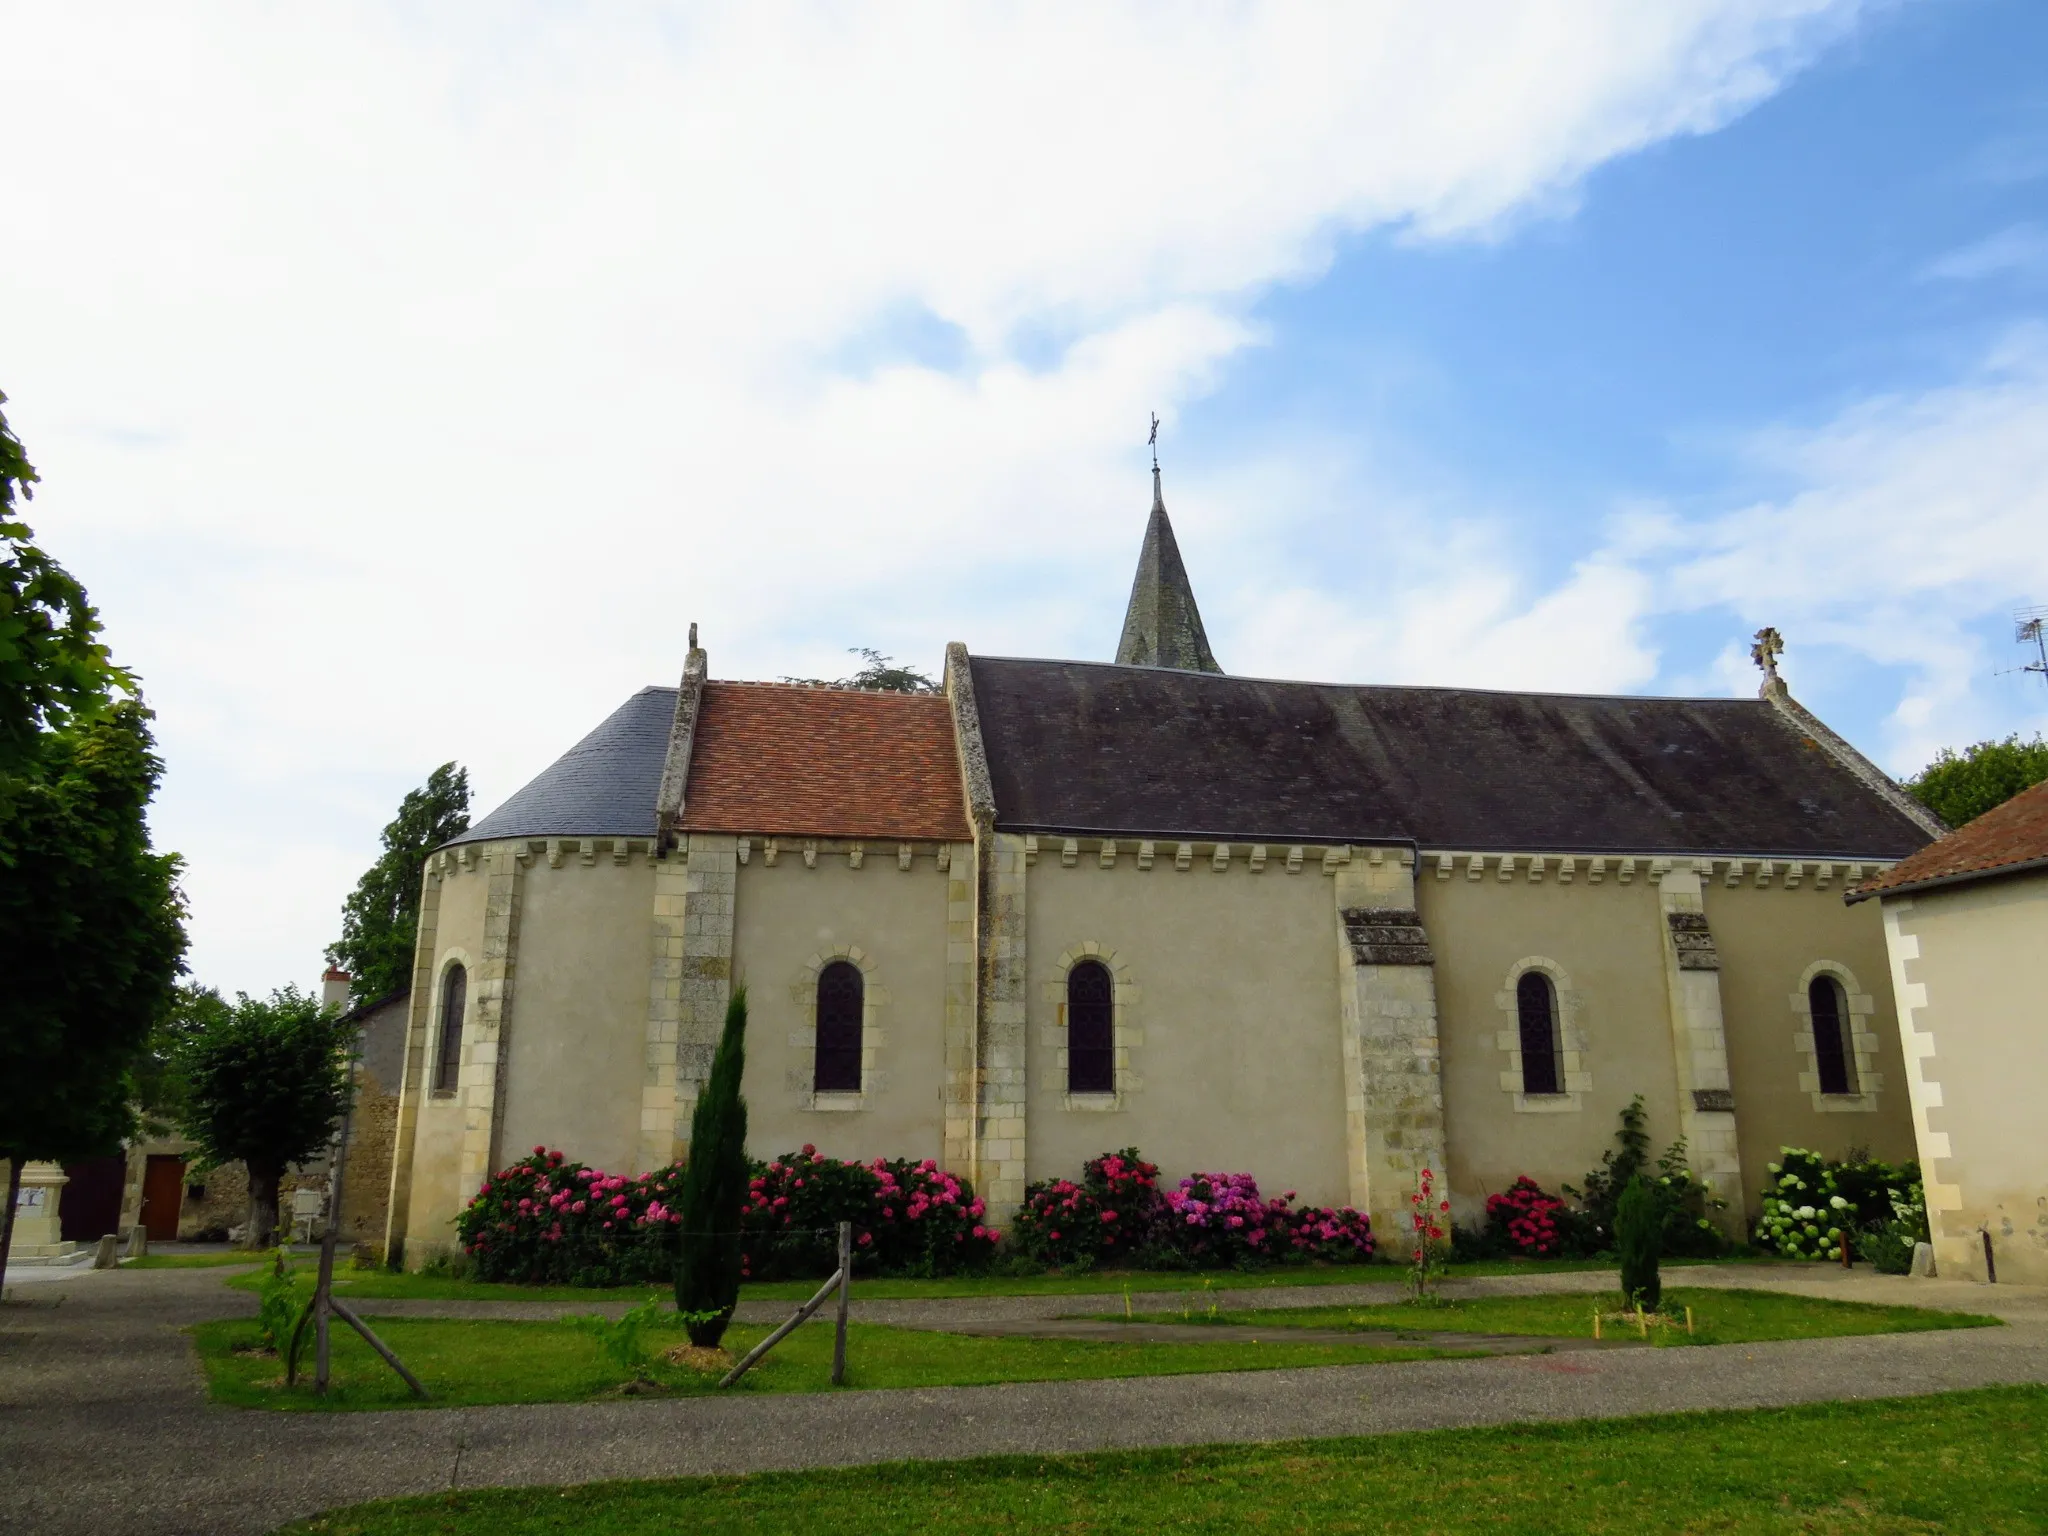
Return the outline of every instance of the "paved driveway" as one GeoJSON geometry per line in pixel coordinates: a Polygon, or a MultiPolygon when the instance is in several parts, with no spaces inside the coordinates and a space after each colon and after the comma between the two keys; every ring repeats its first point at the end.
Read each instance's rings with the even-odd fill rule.
{"type": "MultiPolygon", "coordinates": [[[[1682,1284],[1764,1285],[1802,1293],[1996,1312],[2012,1327],[1683,1350],[1623,1350],[1456,1361],[968,1388],[313,1415],[270,1414],[209,1406],[184,1325],[254,1312],[254,1297],[222,1287],[220,1271],[112,1271],[27,1289],[0,1313],[0,1530],[42,1533],[261,1533],[288,1519],[371,1498],[467,1487],[855,1464],[888,1460],[1260,1440],[1923,1393],[1992,1384],[2048,1381],[2048,1290],[1809,1271],[1717,1269],[1686,1272],[1682,1284]]],[[[1110,1310],[1121,1296],[866,1303],[859,1316],[914,1326],[1110,1310]]],[[[1260,1305],[1394,1300],[1397,1287],[1261,1291],[1260,1305]]],[[[1612,1277],[1577,1275],[1459,1283],[1461,1293],[1595,1288],[1612,1277]]],[[[472,1311],[447,1304],[385,1304],[364,1311],[472,1311]]]]}

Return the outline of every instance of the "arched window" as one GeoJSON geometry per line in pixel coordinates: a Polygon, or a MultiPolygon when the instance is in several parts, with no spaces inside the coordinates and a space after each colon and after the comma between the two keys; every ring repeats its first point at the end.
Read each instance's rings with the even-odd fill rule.
{"type": "Polygon", "coordinates": [[[1068,1092],[1073,1093],[1111,1093],[1115,1091],[1113,1012],[1113,984],[1109,969],[1097,960],[1085,960],[1071,967],[1067,979],[1068,1092]]]}
{"type": "Polygon", "coordinates": [[[435,1093],[453,1093],[457,1087],[461,1060],[463,1029],[466,1001],[466,969],[459,962],[447,967],[442,984],[441,1026],[433,1087],[435,1093]]]}
{"type": "Polygon", "coordinates": [[[1561,1092],[1556,997],[1550,978],[1539,970],[1524,971],[1517,984],[1517,1005],[1524,1094],[1554,1095],[1561,1092]]]}
{"type": "Polygon", "coordinates": [[[814,1090],[822,1092],[860,1092],[862,1087],[862,1049],[864,998],[864,976],[857,966],[845,960],[835,960],[820,970],[817,987],[814,1074],[814,1090]]]}
{"type": "Polygon", "coordinates": [[[1851,1094],[1856,1092],[1853,1063],[1848,1036],[1848,1009],[1840,982],[1832,976],[1823,975],[1813,978],[1808,991],[1816,1064],[1820,1090],[1823,1094],[1851,1094]]]}

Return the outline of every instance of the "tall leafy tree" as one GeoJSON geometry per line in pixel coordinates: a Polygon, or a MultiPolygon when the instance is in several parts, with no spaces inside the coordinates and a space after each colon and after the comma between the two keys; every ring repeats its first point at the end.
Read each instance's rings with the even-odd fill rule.
{"type": "Polygon", "coordinates": [[[0,412],[0,1155],[10,1166],[4,1213],[0,1213],[0,1267],[11,1240],[22,1163],[112,1150],[129,1128],[130,1071],[182,965],[185,945],[175,857],[152,851],[144,814],[162,771],[132,676],[112,662],[82,585],[40,548],[16,508],[31,498],[39,476],[0,412]]]}
{"type": "Polygon", "coordinates": [[[0,1154],[12,1164],[5,1220],[0,1226],[0,1264],[11,1241],[14,1196],[23,1161],[68,1159],[112,1151],[132,1128],[133,1069],[171,994],[186,947],[176,856],[152,851],[144,813],[160,774],[142,704],[126,700],[40,737],[31,756],[0,784],[0,978],[0,1154]]]}
{"type": "Polygon", "coordinates": [[[80,583],[33,541],[33,530],[17,516],[17,501],[30,501],[39,478],[24,449],[0,411],[0,772],[11,771],[33,754],[40,735],[108,704],[116,690],[131,688],[132,678],[114,663],[99,637],[101,624],[80,583]]]}
{"type": "Polygon", "coordinates": [[[680,1249],[675,1288],[678,1311],[695,1316],[687,1326],[692,1343],[705,1347],[718,1345],[737,1305],[742,1266],[740,1221],[750,1174],[746,1157],[747,1107],[741,1092],[747,1007],[745,986],[733,990],[708,1082],[694,1109],[688,1158],[678,1208],[681,1216],[680,1249]]]}
{"type": "Polygon", "coordinates": [[[1906,781],[1907,790],[1952,827],[1959,827],[2048,777],[2048,744],[2038,736],[2031,742],[2022,742],[2016,733],[2004,739],[1977,742],[1960,753],[1944,748],[1918,776],[1906,781]]]}
{"type": "Polygon", "coordinates": [[[250,1197],[248,1245],[266,1247],[277,1229],[280,1179],[291,1165],[309,1161],[326,1149],[353,1092],[349,1065],[355,1027],[296,987],[288,985],[262,1000],[239,993],[231,1006],[197,993],[174,1048],[174,1064],[181,1081],[178,1123],[211,1163],[242,1162],[248,1171],[250,1197]]]}
{"type": "Polygon", "coordinates": [[[344,904],[342,936],[327,952],[328,961],[350,972],[356,997],[377,999],[409,987],[412,977],[423,871],[427,854],[468,829],[470,792],[466,771],[451,761],[434,770],[423,787],[408,793],[382,835],[383,853],[363,876],[344,904]]]}

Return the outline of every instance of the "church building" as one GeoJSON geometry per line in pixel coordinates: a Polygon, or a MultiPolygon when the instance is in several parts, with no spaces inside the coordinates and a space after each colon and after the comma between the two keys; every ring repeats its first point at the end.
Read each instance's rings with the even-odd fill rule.
{"type": "Polygon", "coordinates": [[[933,1158],[973,1181],[1000,1223],[1034,1180],[1077,1173],[1091,1155],[1135,1144],[1173,1180],[1195,1170],[1247,1171],[1314,1204],[1357,1205],[1383,1233],[1399,1224],[1424,1166],[1445,1177],[1460,1222],[1523,1173],[1553,1190],[1597,1164],[1627,1103],[1641,1094],[1658,1147],[1677,1139],[1741,1222],[1781,1145],[1909,1159],[1915,1140],[1881,914],[1842,898],[1946,829],[1787,692],[1766,630],[1758,699],[1617,697],[1232,677],[1213,657],[1154,473],[1155,496],[1115,663],[1007,658],[947,647],[943,692],[925,695],[715,679],[693,629],[679,687],[646,687],[427,865],[393,1156],[387,1247],[413,1266],[453,1244],[453,1219],[490,1171],[542,1144],[618,1172],[679,1159],[733,986],[749,989],[746,1094],[755,1156],[812,1143],[829,1156],[933,1158]]]}

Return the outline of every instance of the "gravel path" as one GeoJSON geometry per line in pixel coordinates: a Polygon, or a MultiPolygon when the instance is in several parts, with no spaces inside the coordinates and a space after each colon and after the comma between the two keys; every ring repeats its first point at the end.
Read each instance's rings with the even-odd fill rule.
{"type": "MultiPolygon", "coordinates": [[[[2048,1382],[2048,1290],[1725,1268],[1671,1277],[1686,1284],[1738,1285],[1997,1313],[2012,1327],[1681,1350],[1620,1349],[1454,1361],[965,1388],[316,1415],[240,1411],[207,1405],[184,1325],[254,1312],[255,1297],[223,1287],[218,1271],[112,1271],[42,1288],[0,1309],[0,1530],[42,1533],[261,1533],[288,1519],[367,1499],[450,1488],[853,1464],[889,1460],[1259,1440],[1922,1393],[1999,1383],[2048,1382]]],[[[999,1323],[1121,1306],[1121,1295],[865,1303],[862,1317],[896,1323],[999,1323]]],[[[1575,1275],[1458,1283],[1461,1294],[1598,1289],[1609,1276],[1575,1275]]],[[[1395,1299],[1385,1286],[1258,1292],[1259,1305],[1353,1303],[1395,1299]]]]}

